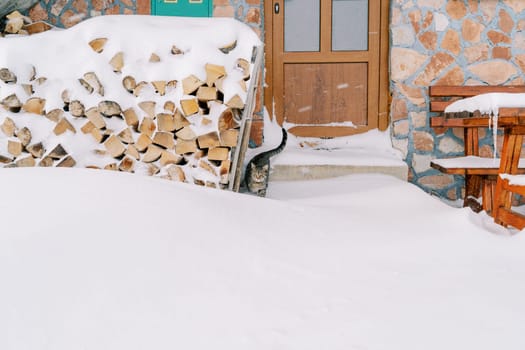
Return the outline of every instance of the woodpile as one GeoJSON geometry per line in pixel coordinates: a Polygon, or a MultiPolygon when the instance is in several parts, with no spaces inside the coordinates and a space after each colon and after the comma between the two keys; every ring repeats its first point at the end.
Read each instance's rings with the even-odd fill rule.
{"type": "Polygon", "coordinates": [[[29,35],[43,32],[51,29],[53,27],[51,25],[45,22],[41,21],[34,22],[28,17],[22,15],[19,11],[14,11],[6,16],[6,22],[2,32],[0,36],[9,35],[29,35]]]}
{"type": "MultiPolygon", "coordinates": [[[[8,141],[5,154],[0,154],[0,166],[11,167],[44,166],[68,167],[81,166],[88,168],[140,173],[206,186],[225,188],[228,184],[228,176],[231,169],[233,150],[238,146],[240,119],[245,103],[239,94],[229,95],[222,84],[229,73],[227,67],[211,62],[205,65],[206,77],[202,79],[191,73],[180,81],[168,80],[141,81],[129,74],[123,77],[126,65],[126,52],[119,51],[106,62],[113,76],[109,78],[118,80],[121,91],[133,100],[132,105],[127,98],[126,106],[104,97],[110,95],[103,83],[108,77],[98,76],[95,71],[79,72],[76,82],[83,91],[98,100],[93,104],[93,99],[81,100],[78,94],[71,93],[76,86],[55,93],[63,103],[63,107],[49,106],[46,100],[33,91],[40,91],[34,88],[53,77],[39,77],[35,66],[28,81],[16,76],[8,67],[0,67],[0,85],[19,85],[26,94],[16,93],[6,96],[0,100],[0,131],[8,141]],[[50,123],[54,139],[67,136],[69,140],[76,138],[84,144],[88,138],[91,149],[89,158],[96,157],[98,161],[89,162],[73,152],[75,148],[66,142],[51,142],[41,139],[33,139],[32,125],[19,124],[16,116],[23,112],[50,123]],[[144,89],[151,89],[158,98],[144,100],[144,89]],[[182,98],[177,99],[176,89],[182,89],[182,98]],[[223,96],[230,96],[226,102],[223,96]]],[[[232,69],[241,71],[239,84],[243,84],[250,79],[250,63],[241,57],[232,69]]],[[[108,42],[107,38],[99,37],[85,43],[98,55],[102,54],[108,42]]],[[[219,50],[227,54],[235,48],[236,42],[219,50]]],[[[170,49],[172,55],[184,55],[183,51],[174,46],[170,49]]],[[[161,59],[158,55],[152,53],[147,55],[154,64],[161,59]]]]}

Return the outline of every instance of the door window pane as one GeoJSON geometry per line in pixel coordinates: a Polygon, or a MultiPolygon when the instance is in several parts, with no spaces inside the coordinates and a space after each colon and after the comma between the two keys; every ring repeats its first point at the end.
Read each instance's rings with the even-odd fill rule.
{"type": "Polygon", "coordinates": [[[320,0],[284,0],[284,19],[284,40],[285,51],[319,51],[320,45],[320,0]]]}
{"type": "Polygon", "coordinates": [[[368,50],[368,0],[332,0],[332,51],[347,51],[368,50]]]}

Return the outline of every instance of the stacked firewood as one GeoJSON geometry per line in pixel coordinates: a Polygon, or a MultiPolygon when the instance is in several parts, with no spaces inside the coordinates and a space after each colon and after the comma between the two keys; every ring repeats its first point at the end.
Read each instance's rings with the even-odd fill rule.
{"type": "MultiPolygon", "coordinates": [[[[8,67],[0,68],[0,85],[10,86],[17,85],[23,93],[13,93],[0,99],[0,131],[7,139],[7,148],[5,154],[0,154],[0,163],[6,167],[49,166],[64,167],[84,166],[88,168],[144,173],[177,181],[188,182],[211,187],[227,187],[232,160],[232,151],[238,144],[240,119],[245,103],[239,93],[225,100],[226,93],[222,84],[229,74],[224,66],[210,63],[205,65],[206,79],[202,80],[191,74],[180,82],[172,80],[138,81],[131,75],[123,76],[122,72],[125,62],[124,52],[117,52],[108,63],[113,71],[112,79],[118,79],[124,94],[135,102],[124,106],[117,101],[106,99],[107,89],[98,75],[92,71],[79,74],[77,89],[84,89],[88,95],[96,97],[97,104],[92,105],[71,96],[80,96],[67,89],[59,92],[63,107],[49,106],[46,100],[36,93],[49,78],[37,75],[37,69],[33,67],[28,81],[21,81],[8,67]],[[50,124],[51,137],[34,139],[31,125],[20,126],[16,119],[18,114],[31,114],[50,124]],[[83,145],[89,139],[90,153],[97,161],[79,159],[67,149],[72,137],[61,143],[60,136],[72,136],[82,138],[83,145]],[[145,100],[142,92],[153,90],[158,99],[145,100]],[[174,95],[174,89],[182,89],[182,98],[178,100],[167,98],[174,95]]],[[[240,57],[233,68],[238,73],[241,90],[246,91],[246,84],[250,77],[250,62],[240,57]]],[[[97,38],[87,43],[97,53],[102,53],[108,38],[97,38]]],[[[227,55],[236,45],[232,44],[218,49],[227,55]]],[[[172,55],[184,55],[175,45],[171,50],[172,55]]],[[[153,52],[149,60],[154,63],[161,58],[153,52]]]]}
{"type": "Polygon", "coordinates": [[[22,15],[19,11],[14,11],[6,16],[5,20],[5,24],[2,32],[0,35],[11,35],[9,34],[27,35],[34,34],[46,31],[52,28],[51,24],[41,21],[34,22],[28,17],[22,15]]]}

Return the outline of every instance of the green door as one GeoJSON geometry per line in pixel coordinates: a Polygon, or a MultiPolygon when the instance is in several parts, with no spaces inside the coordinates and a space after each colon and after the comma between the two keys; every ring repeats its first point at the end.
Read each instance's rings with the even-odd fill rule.
{"type": "Polygon", "coordinates": [[[210,17],[212,14],[212,0],[154,0],[151,2],[152,6],[152,14],[166,16],[177,16],[200,17],[210,17]]]}

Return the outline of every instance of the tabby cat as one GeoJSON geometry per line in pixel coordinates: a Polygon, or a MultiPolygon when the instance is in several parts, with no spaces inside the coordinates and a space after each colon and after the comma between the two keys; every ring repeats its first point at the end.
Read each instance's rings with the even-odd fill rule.
{"type": "Polygon", "coordinates": [[[278,154],[285,148],[287,140],[287,131],[282,127],[282,140],[279,146],[274,149],[260,153],[250,160],[246,168],[244,180],[247,188],[250,192],[262,197],[265,197],[267,188],[270,168],[270,158],[278,154]]]}

